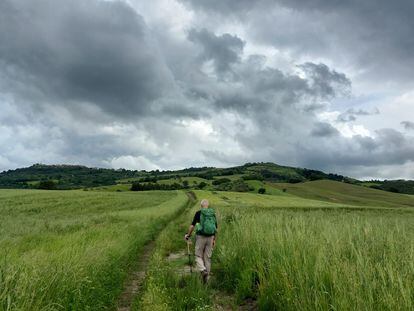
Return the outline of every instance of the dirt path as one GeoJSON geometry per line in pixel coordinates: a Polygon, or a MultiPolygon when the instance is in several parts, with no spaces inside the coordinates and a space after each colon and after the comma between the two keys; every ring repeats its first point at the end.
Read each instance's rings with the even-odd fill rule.
{"type": "Polygon", "coordinates": [[[142,250],[138,259],[135,266],[125,282],[123,291],[119,297],[117,309],[119,311],[127,311],[131,310],[131,307],[135,297],[141,288],[145,279],[147,267],[155,246],[155,241],[153,240],[146,244],[142,250]]]}
{"type": "MultiPolygon", "coordinates": [[[[126,280],[124,284],[123,290],[118,299],[117,307],[117,311],[127,311],[131,310],[132,305],[136,296],[142,287],[146,276],[146,272],[152,255],[155,247],[155,239],[148,242],[141,251],[139,257],[126,280]]],[[[192,204],[195,202],[196,198],[195,194],[191,191],[186,193],[189,200],[188,204],[192,204]]]]}

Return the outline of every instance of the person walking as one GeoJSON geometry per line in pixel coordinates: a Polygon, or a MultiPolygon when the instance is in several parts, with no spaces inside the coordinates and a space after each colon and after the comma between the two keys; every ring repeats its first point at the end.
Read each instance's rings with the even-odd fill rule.
{"type": "Polygon", "coordinates": [[[185,234],[185,239],[188,240],[195,229],[196,234],[195,253],[195,258],[197,269],[201,274],[204,283],[208,282],[211,269],[211,258],[214,246],[215,246],[218,226],[214,209],[209,207],[209,203],[207,199],[203,199],[201,202],[201,209],[195,213],[193,220],[188,230],[187,234],[185,234]]]}

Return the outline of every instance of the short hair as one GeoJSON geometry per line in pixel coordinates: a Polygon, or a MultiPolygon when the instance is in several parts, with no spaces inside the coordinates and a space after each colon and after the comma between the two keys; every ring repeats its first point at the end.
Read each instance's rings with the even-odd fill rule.
{"type": "Polygon", "coordinates": [[[207,206],[209,205],[209,201],[207,199],[203,199],[200,204],[202,206],[208,205],[207,206]]]}

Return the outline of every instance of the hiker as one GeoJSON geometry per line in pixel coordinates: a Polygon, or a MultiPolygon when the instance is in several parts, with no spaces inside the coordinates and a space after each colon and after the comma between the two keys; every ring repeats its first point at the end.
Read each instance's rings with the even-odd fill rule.
{"type": "Polygon", "coordinates": [[[212,252],[216,242],[217,226],[217,222],[214,209],[209,208],[209,203],[207,199],[203,199],[201,202],[201,209],[195,213],[194,217],[186,235],[185,233],[185,239],[188,240],[195,228],[196,235],[195,252],[195,259],[197,267],[201,274],[204,283],[208,282],[211,266],[211,260],[212,252]]]}

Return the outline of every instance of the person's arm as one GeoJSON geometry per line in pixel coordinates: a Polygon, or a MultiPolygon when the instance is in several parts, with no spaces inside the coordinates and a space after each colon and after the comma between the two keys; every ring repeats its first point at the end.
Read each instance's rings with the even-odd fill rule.
{"type": "Polygon", "coordinates": [[[198,217],[199,219],[198,213],[196,213],[193,218],[193,220],[190,226],[189,227],[187,234],[186,233],[184,237],[186,241],[187,240],[188,240],[194,230],[194,228],[197,222],[199,222],[199,221],[198,217]]]}
{"type": "Polygon", "coordinates": [[[189,233],[185,234],[185,239],[188,240],[191,235],[193,231],[195,226],[191,224],[189,227],[188,232],[189,233]]]}

